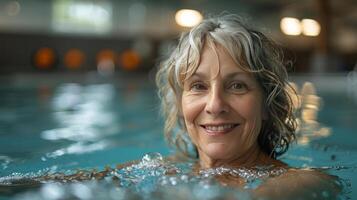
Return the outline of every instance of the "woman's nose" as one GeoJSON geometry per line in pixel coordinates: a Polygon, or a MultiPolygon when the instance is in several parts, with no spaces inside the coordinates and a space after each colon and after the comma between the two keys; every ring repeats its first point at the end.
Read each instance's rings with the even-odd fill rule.
{"type": "Polygon", "coordinates": [[[224,96],[223,92],[216,89],[215,90],[210,92],[206,105],[205,111],[209,114],[214,115],[216,116],[221,114],[226,113],[229,111],[229,107],[224,96]]]}

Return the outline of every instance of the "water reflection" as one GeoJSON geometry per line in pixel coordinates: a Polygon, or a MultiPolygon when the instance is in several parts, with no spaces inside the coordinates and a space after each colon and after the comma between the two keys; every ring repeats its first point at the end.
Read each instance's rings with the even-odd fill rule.
{"type": "Polygon", "coordinates": [[[11,162],[14,160],[9,157],[4,155],[0,155],[0,163],[1,169],[5,169],[9,167],[8,166],[10,163],[11,162]]]}
{"type": "MultiPolygon", "coordinates": [[[[330,128],[322,126],[317,120],[317,116],[320,109],[323,103],[322,99],[318,95],[317,97],[315,86],[309,82],[305,82],[302,87],[300,91],[298,87],[295,83],[291,83],[292,88],[296,91],[296,96],[294,93],[292,94],[293,98],[292,100],[293,102],[298,125],[297,129],[298,143],[301,145],[307,145],[312,139],[324,137],[328,137],[331,133],[330,128]]],[[[290,92],[294,92],[291,89],[290,92]]]]}
{"type": "Polygon", "coordinates": [[[55,157],[67,154],[80,154],[100,150],[108,147],[111,143],[103,139],[106,137],[118,133],[121,129],[118,117],[114,112],[110,110],[110,105],[113,100],[115,92],[115,88],[109,84],[82,86],[78,84],[65,84],[59,88],[53,99],[52,108],[54,110],[53,115],[54,120],[58,123],[58,128],[51,129],[43,131],[41,134],[42,139],[54,141],[61,140],[75,141],[76,142],[64,148],[62,148],[46,154],[47,157],[55,157]]]}
{"type": "MultiPolygon", "coordinates": [[[[66,154],[80,154],[87,153],[95,151],[102,150],[106,148],[112,144],[108,141],[105,140],[101,141],[92,143],[86,142],[79,142],[72,144],[67,147],[59,149],[53,152],[47,153],[46,156],[48,158],[54,158],[65,155],[66,154]]],[[[42,160],[44,161],[47,159],[43,157],[42,160]]]]}
{"type": "Polygon", "coordinates": [[[357,63],[352,71],[348,73],[347,78],[347,90],[349,97],[351,97],[357,104],[357,63]]]}

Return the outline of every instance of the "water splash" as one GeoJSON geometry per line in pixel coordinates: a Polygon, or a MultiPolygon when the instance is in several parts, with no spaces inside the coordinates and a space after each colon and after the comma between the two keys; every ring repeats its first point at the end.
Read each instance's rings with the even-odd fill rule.
{"type": "Polygon", "coordinates": [[[161,154],[157,153],[149,153],[144,156],[139,163],[132,165],[126,167],[112,172],[112,175],[116,177],[120,180],[120,187],[129,187],[134,186],[134,189],[139,192],[150,193],[156,189],[156,183],[160,177],[166,174],[179,172],[178,168],[172,164],[164,160],[161,154]]]}
{"type": "Polygon", "coordinates": [[[284,168],[274,168],[274,166],[261,166],[263,167],[245,168],[232,168],[224,167],[212,168],[200,171],[200,175],[204,177],[206,177],[218,175],[228,174],[234,177],[238,177],[242,178],[248,182],[249,182],[255,179],[264,179],[270,177],[278,176],[286,172],[288,170],[284,168]]]}
{"type": "MultiPolygon", "coordinates": [[[[114,169],[108,168],[101,172],[80,170],[74,174],[72,172],[51,174],[57,169],[48,169],[31,174],[13,174],[8,177],[2,177],[0,181],[2,185],[9,184],[25,180],[39,180],[43,185],[39,189],[19,194],[15,199],[105,199],[218,199],[252,199],[250,190],[259,187],[263,182],[269,178],[281,175],[287,172],[288,169],[271,166],[259,166],[251,168],[238,168],[220,167],[195,171],[195,164],[190,162],[180,163],[174,163],[163,158],[162,154],[156,153],[150,153],[145,155],[136,163],[114,169]],[[218,178],[227,176],[244,180],[243,187],[231,187],[220,182],[218,178]]],[[[344,189],[343,194],[340,199],[344,199],[351,191],[347,188],[351,188],[348,181],[343,181],[339,179],[337,185],[339,185],[344,189]]],[[[331,168],[327,167],[321,168],[314,168],[314,170],[349,170],[349,167],[341,167],[331,168]]]]}

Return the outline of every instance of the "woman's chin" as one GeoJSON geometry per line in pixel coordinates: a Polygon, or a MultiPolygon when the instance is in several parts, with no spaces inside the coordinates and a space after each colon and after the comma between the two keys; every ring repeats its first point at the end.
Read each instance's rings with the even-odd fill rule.
{"type": "Polygon", "coordinates": [[[227,159],[232,152],[230,152],[227,144],[219,143],[214,143],[212,144],[208,144],[204,150],[204,152],[209,158],[214,159],[220,160],[223,159],[227,159]]]}

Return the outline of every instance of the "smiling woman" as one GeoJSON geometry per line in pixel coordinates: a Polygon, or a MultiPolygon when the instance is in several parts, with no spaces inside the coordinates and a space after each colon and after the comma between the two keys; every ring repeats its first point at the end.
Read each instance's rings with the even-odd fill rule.
{"type": "MultiPolygon", "coordinates": [[[[281,60],[278,47],[262,33],[249,28],[237,17],[233,15],[228,15],[217,18],[207,19],[182,36],[176,49],[168,60],[162,64],[157,76],[157,82],[162,100],[163,111],[166,118],[165,132],[170,144],[176,144],[180,151],[188,155],[187,146],[184,139],[186,132],[193,134],[188,129],[194,124],[206,130],[205,125],[217,125],[233,125],[234,130],[240,129],[242,139],[246,139],[246,133],[251,132],[253,143],[257,147],[269,157],[274,158],[283,154],[288,149],[290,142],[295,139],[295,131],[296,125],[293,110],[292,98],[288,91],[290,87],[288,82],[286,69],[281,60]],[[195,116],[203,119],[192,119],[192,115],[188,115],[184,110],[196,110],[202,107],[199,115],[195,116]],[[178,127],[182,132],[178,133],[174,131],[178,127]]],[[[201,148],[196,143],[197,151],[201,148]]]]}
{"type": "MultiPolygon", "coordinates": [[[[215,174],[220,176],[225,169],[232,175],[232,170],[243,167],[253,169],[261,167],[270,169],[276,176],[270,178],[253,191],[253,195],[262,196],[266,198],[301,198],[297,193],[304,192],[304,198],[318,198],[322,191],[329,191],[329,197],[334,198],[339,188],[333,183],[334,178],[316,171],[296,170],[276,159],[288,150],[290,144],[295,138],[296,122],[293,113],[293,100],[295,94],[288,91],[294,91],[288,82],[286,67],[282,62],[278,47],[262,33],[251,28],[244,24],[241,19],[233,15],[226,15],[221,17],[206,19],[188,32],[183,34],[177,47],[166,61],[162,63],[156,78],[165,118],[165,132],[167,140],[178,149],[178,158],[190,158],[197,159],[196,168],[203,170],[221,169],[215,174]],[[191,142],[195,151],[189,151],[191,142]]],[[[222,183],[242,188],[248,182],[240,177],[223,177],[218,178],[222,183]]]]}
{"type": "Polygon", "coordinates": [[[182,112],[186,127],[192,141],[197,148],[202,167],[215,167],[224,164],[245,164],[249,163],[256,164],[256,159],[263,160],[270,158],[264,154],[260,154],[257,140],[264,114],[262,90],[252,74],[243,71],[233,60],[221,45],[210,47],[207,45],[203,49],[201,62],[195,73],[189,78],[184,83],[182,98],[182,112]]]}

